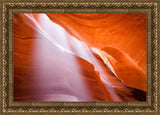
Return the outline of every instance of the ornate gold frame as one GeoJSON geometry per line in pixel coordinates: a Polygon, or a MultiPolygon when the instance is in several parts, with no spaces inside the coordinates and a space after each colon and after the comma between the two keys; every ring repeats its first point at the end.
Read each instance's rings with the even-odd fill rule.
{"type": "Polygon", "coordinates": [[[0,86],[1,90],[1,113],[45,113],[105,113],[117,113],[121,114],[126,113],[136,113],[140,114],[141,113],[158,114],[160,111],[159,104],[160,100],[159,96],[158,77],[160,70],[158,69],[160,61],[158,57],[159,50],[158,27],[158,10],[160,3],[154,0],[153,2],[149,1],[143,2],[138,0],[133,2],[131,0],[126,2],[115,2],[104,0],[87,0],[89,1],[81,0],[64,0],[58,1],[54,0],[44,1],[43,2],[38,0],[34,1],[25,1],[23,2],[19,0],[18,1],[6,0],[2,0],[0,5],[1,11],[1,19],[0,24],[2,25],[1,30],[1,50],[0,54],[1,60],[1,76],[0,78],[1,82],[0,86]],[[14,102],[13,99],[13,13],[41,13],[39,12],[47,13],[45,12],[64,13],[71,13],[75,12],[88,13],[94,13],[98,12],[109,13],[146,13],[147,15],[147,79],[148,77],[147,84],[147,102],[31,102],[14,102]]]}

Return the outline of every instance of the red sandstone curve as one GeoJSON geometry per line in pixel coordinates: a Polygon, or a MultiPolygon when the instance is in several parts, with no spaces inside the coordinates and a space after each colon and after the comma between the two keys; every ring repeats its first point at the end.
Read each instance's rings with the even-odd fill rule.
{"type": "Polygon", "coordinates": [[[106,64],[109,65],[110,63],[110,68],[113,68],[111,69],[117,78],[120,80],[126,85],[130,87],[132,87],[141,90],[146,91],[146,73],[143,72],[141,68],[139,68],[133,60],[127,55],[123,52],[115,48],[111,47],[106,47],[101,50],[97,50],[96,53],[100,55],[104,62],[106,61],[110,61],[106,64]],[[106,52],[103,52],[104,51],[106,52]]]}
{"type": "Polygon", "coordinates": [[[111,61],[111,62],[116,74],[119,79],[123,81],[123,83],[131,87],[145,91],[146,91],[146,15],[144,14],[47,14],[53,22],[54,22],[62,26],[72,35],[81,40],[86,42],[90,47],[94,47],[99,49],[103,49],[108,53],[115,59],[111,61]]]}
{"type": "Polygon", "coordinates": [[[146,14],[47,14],[52,21],[60,25],[66,29],[68,33],[83,41],[89,45],[90,47],[94,47],[100,49],[101,49],[108,46],[110,47],[114,47],[124,52],[129,56],[130,56],[133,61],[146,73],[146,14]]]}
{"type": "MultiPolygon", "coordinates": [[[[47,97],[51,96],[56,99],[55,94],[62,98],[67,97],[62,95],[72,96],[81,101],[110,101],[119,100],[121,99],[116,99],[111,96],[112,92],[107,91],[107,90],[99,78],[98,73],[94,69],[93,65],[82,59],[76,56],[74,56],[79,64],[80,71],[82,72],[78,73],[74,70],[74,65],[70,64],[71,62],[67,60],[67,57],[70,57],[71,54],[63,53],[52,44],[45,40],[42,36],[36,37],[36,34],[31,33],[34,32],[36,33],[34,29],[29,27],[25,22],[30,23],[26,18],[27,17],[23,18],[24,15],[20,14],[13,15],[15,20],[14,23],[14,85],[14,94],[15,100],[24,101],[47,101],[47,99],[43,99],[45,95],[47,97]],[[52,51],[44,55],[39,54],[36,60],[35,60],[33,55],[34,53],[34,44],[38,42],[44,43],[47,42],[48,46],[44,46],[52,51]],[[74,76],[81,76],[87,85],[86,89],[88,89],[89,94],[87,94],[90,98],[86,97],[80,90],[81,85],[77,84],[78,79],[76,78],[73,79],[74,76]],[[34,61],[40,60],[39,58],[45,58],[44,63],[48,64],[42,69],[39,61],[35,64],[34,61]],[[16,20],[21,20],[17,24],[16,20]],[[70,77],[67,80],[66,77],[70,77]],[[52,61],[47,62],[51,59],[52,61]],[[70,82],[68,83],[65,82],[70,82]]],[[[33,23],[32,26],[37,27],[33,25],[33,23]]]]}
{"type": "MultiPolygon", "coordinates": [[[[99,73],[95,71],[95,69],[93,65],[87,61],[75,55],[74,56],[79,64],[79,67],[81,71],[80,75],[77,72],[66,70],[66,67],[71,69],[70,70],[74,69],[74,66],[70,64],[68,60],[62,57],[69,57],[74,55],[64,53],[63,55],[59,50],[47,41],[45,40],[43,36],[36,36],[36,32],[42,32],[30,20],[26,18],[24,14],[15,14],[14,17],[14,85],[14,90],[15,100],[28,101],[48,101],[44,97],[44,93],[47,98],[50,95],[54,97],[52,94],[56,94],[55,90],[61,90],[65,94],[72,96],[71,98],[77,99],[81,101],[87,101],[85,100],[94,101],[137,101],[132,95],[131,90],[122,85],[119,80],[115,78],[113,73],[109,70],[106,67],[103,63],[103,58],[97,59],[102,68],[106,71],[105,74],[109,76],[109,80],[112,84],[119,98],[113,99],[112,94],[115,94],[106,88],[99,77],[99,73]],[[87,89],[90,94],[89,97],[85,97],[84,95],[77,91],[79,87],[77,86],[76,82],[70,82],[73,79],[65,79],[65,77],[60,77],[62,78],[58,80],[60,84],[54,85],[50,82],[59,77],[53,79],[53,71],[49,70],[51,69],[56,71],[60,71],[55,75],[58,76],[66,76],[66,73],[72,76],[77,75],[75,76],[81,76],[87,85],[87,89]],[[51,45],[43,46],[47,49],[51,49],[52,50],[45,55],[46,56],[40,55],[37,57],[38,63],[34,64],[33,50],[35,46],[33,45],[38,42],[50,44],[51,45]],[[44,63],[47,63],[44,74],[41,70],[42,68],[39,67],[41,56],[47,60],[44,63]],[[67,84],[63,84],[64,81],[68,81],[71,86],[67,84]],[[37,77],[41,75],[45,76],[45,78],[41,77],[37,77]],[[39,73],[35,73],[34,70],[39,71],[39,73]],[[38,81],[42,84],[37,84],[36,81],[38,81]],[[29,25],[37,29],[36,30],[32,28],[29,25]],[[55,51],[56,55],[52,52],[55,51]],[[48,62],[48,60],[54,60],[48,62]],[[52,65],[58,65],[56,67],[52,65]],[[64,73],[61,72],[63,69],[64,73]],[[54,87],[58,86],[59,88],[54,87]]],[[[125,55],[121,55],[122,59],[118,60],[115,56],[115,60],[123,62],[123,65],[128,64],[127,67],[134,67],[137,73],[140,67],[144,74],[145,63],[140,61],[146,56],[144,49],[145,49],[144,43],[141,47],[138,47],[138,50],[142,52],[139,54],[138,52],[135,57],[131,56],[131,52],[126,51],[125,53],[130,56],[134,63],[130,63],[130,61],[125,55]],[[141,58],[134,58],[138,56],[137,55],[141,58]],[[139,55],[142,53],[144,54],[141,56],[139,55]]],[[[76,17],[75,20],[81,18],[86,20],[90,19],[91,21],[96,19],[97,20],[103,20],[103,18],[112,17],[111,19],[115,16],[111,15],[98,15],[96,14],[92,16],[88,14],[84,15],[76,14],[68,18],[69,21],[73,21],[71,17],[76,17]]],[[[79,33],[72,25],[73,22],[67,23],[61,18],[57,18],[58,21],[61,21],[66,24],[62,26],[67,30],[67,32],[74,36],[75,32],[79,33]],[[70,31],[66,28],[69,27],[74,30],[74,31],[70,31]]],[[[123,75],[129,73],[122,72],[118,70],[124,67],[124,66],[121,67],[120,64],[117,66],[113,66],[117,64],[113,59],[112,67],[115,69],[117,76],[118,74],[123,81],[124,79],[123,75]]],[[[96,41],[99,39],[95,39],[95,43],[90,43],[90,39],[86,37],[86,45],[97,45],[97,49],[100,46],[106,47],[105,39],[102,43],[96,41]]],[[[112,49],[114,51],[108,52],[111,50],[103,50],[110,55],[114,57],[114,53],[118,54],[118,53],[122,51],[112,49]]],[[[57,14],[48,15],[55,18],[58,16],[65,18],[66,14],[57,15],[57,14]]],[[[95,30],[97,27],[94,21],[87,26],[92,26],[95,30]]],[[[129,86],[134,87],[131,82],[125,81],[124,84],[128,83],[129,86]]],[[[37,23],[38,21],[38,14],[35,14],[34,17],[37,23]]],[[[83,22],[84,20],[79,23],[85,24],[90,21],[83,22]]],[[[77,37],[83,41],[84,37],[78,37],[77,37]]],[[[128,49],[132,50],[133,48],[128,46],[128,49]]],[[[125,47],[121,44],[122,49],[125,49],[125,47]]],[[[114,45],[118,47],[118,44],[109,44],[114,45]]],[[[138,41],[138,39],[134,39],[133,41],[138,41]]],[[[78,25],[77,23],[77,28],[81,28],[78,25]]],[[[140,87],[141,90],[145,89],[140,87]]],[[[58,23],[57,21],[51,21],[58,23]]],[[[86,34],[90,34],[87,31],[86,34]]],[[[141,79],[137,77],[137,80],[141,79]]],[[[144,16],[140,15],[142,17],[144,16]]],[[[90,36],[93,37],[93,35],[90,36]]],[[[130,72],[133,73],[133,71],[130,72]]]]}

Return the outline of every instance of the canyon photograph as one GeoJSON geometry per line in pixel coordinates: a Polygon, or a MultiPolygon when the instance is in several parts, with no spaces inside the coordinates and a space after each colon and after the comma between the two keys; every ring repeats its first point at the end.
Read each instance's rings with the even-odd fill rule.
{"type": "Polygon", "coordinates": [[[140,13],[14,13],[13,18],[13,53],[14,81],[13,94],[14,101],[48,102],[131,102],[146,101],[147,85],[147,18],[146,14],[140,13]]]}

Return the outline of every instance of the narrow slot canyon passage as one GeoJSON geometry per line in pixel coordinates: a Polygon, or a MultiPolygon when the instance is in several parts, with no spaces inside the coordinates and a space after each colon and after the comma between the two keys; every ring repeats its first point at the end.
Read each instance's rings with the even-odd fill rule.
{"type": "Polygon", "coordinates": [[[91,101],[104,102],[140,101],[146,101],[146,83],[147,79],[146,72],[146,14],[97,14],[66,14],[36,13],[32,14],[26,13],[21,14],[21,13],[14,14],[14,81],[14,101],[42,101],[47,102],[51,101],[64,102],[86,102],[91,101]]]}

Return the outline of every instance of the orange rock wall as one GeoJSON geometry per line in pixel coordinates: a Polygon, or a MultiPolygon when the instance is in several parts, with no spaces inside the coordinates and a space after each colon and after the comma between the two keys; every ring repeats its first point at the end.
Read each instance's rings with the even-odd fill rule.
{"type": "Polygon", "coordinates": [[[70,34],[81,40],[86,42],[89,46],[94,47],[101,49],[107,47],[113,47],[118,49],[124,52],[131,57],[140,68],[146,73],[146,22],[146,14],[47,14],[53,22],[55,22],[60,25],[64,27],[70,34]]]}
{"type": "Polygon", "coordinates": [[[81,41],[85,43],[91,48],[96,48],[98,52],[91,52],[94,54],[97,61],[104,70],[104,76],[103,78],[109,81],[111,85],[105,84],[103,82],[99,77],[100,77],[99,71],[96,71],[93,64],[75,54],[73,55],[63,52],[47,40],[46,40],[44,36],[38,34],[42,32],[41,28],[36,27],[36,23],[40,23],[39,14],[33,14],[32,16],[34,17],[35,23],[31,19],[27,18],[24,14],[14,14],[14,99],[18,101],[54,101],[55,98],[58,98],[56,94],[63,94],[62,97],[67,95],[72,96],[81,101],[137,101],[137,100],[133,93],[135,88],[141,90],[146,91],[146,14],[47,14],[50,19],[55,23],[62,26],[66,31],[68,33],[81,41]],[[86,86],[86,92],[88,92],[87,96],[79,91],[84,89],[78,84],[79,78],[78,77],[83,78],[84,85],[86,86]],[[74,57],[79,65],[80,73],[77,73],[70,57],[74,57]],[[106,56],[115,71],[115,74],[106,67],[103,61],[106,61],[106,56]],[[39,43],[39,54],[35,55],[36,52],[35,49],[37,43],[39,43]],[[41,65],[45,65],[42,68],[41,65]]]}

